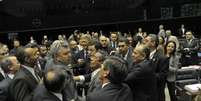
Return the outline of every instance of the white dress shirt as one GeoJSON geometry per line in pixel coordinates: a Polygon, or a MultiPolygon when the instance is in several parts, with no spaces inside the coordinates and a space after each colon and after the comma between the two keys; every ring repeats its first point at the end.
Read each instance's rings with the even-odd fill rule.
{"type": "Polygon", "coordinates": [[[149,59],[152,59],[155,53],[156,53],[156,49],[154,50],[150,53],[149,59]]]}
{"type": "Polygon", "coordinates": [[[11,80],[12,79],[14,78],[14,74],[8,74],[8,76],[11,80]]]}
{"type": "Polygon", "coordinates": [[[1,67],[0,68],[0,72],[5,79],[5,74],[1,67]]]}

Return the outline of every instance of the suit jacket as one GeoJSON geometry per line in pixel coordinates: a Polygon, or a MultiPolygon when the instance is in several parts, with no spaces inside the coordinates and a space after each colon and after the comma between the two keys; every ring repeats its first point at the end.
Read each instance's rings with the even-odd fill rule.
{"type": "MultiPolygon", "coordinates": [[[[0,83],[3,79],[4,81],[4,75],[3,77],[2,73],[0,73],[0,83]]],[[[1,67],[0,66],[0,68],[1,68],[1,67]]]]}
{"type": "Polygon", "coordinates": [[[181,48],[182,52],[181,61],[182,66],[184,66],[195,65],[199,63],[198,55],[197,54],[199,47],[198,41],[195,39],[194,39],[190,42],[189,42],[186,40],[184,41],[181,48]],[[189,51],[184,50],[185,48],[189,48],[189,51]]]}
{"type": "Polygon", "coordinates": [[[169,59],[166,57],[160,54],[156,51],[154,54],[152,60],[151,58],[151,62],[152,62],[150,66],[154,67],[156,79],[157,79],[157,90],[158,96],[157,94],[158,99],[156,100],[163,101],[165,100],[165,92],[164,94],[166,80],[169,68],[169,59]]]}
{"type": "Polygon", "coordinates": [[[27,69],[22,66],[19,71],[15,74],[15,76],[12,81],[10,86],[9,89],[11,96],[14,100],[15,101],[31,101],[33,92],[36,87],[38,84],[38,82],[32,74],[27,69]]]}
{"type": "Polygon", "coordinates": [[[167,81],[172,82],[174,82],[176,79],[176,72],[179,68],[179,56],[175,55],[174,55],[170,57],[169,60],[169,71],[167,77],[167,81]]]}
{"type": "Polygon", "coordinates": [[[133,63],[132,55],[132,51],[133,49],[134,48],[130,47],[129,46],[127,55],[126,59],[124,59],[124,56],[122,56],[117,50],[114,54],[114,55],[119,57],[122,58],[127,62],[128,66],[128,68],[131,68],[133,63]]]}
{"type": "Polygon", "coordinates": [[[87,91],[88,94],[100,89],[101,89],[100,75],[100,69],[98,69],[98,72],[92,77],[93,72],[92,74],[91,72],[91,76],[89,86],[88,93],[87,91]]]}
{"type": "MultiPolygon", "coordinates": [[[[33,99],[32,101],[61,101],[59,98],[45,88],[45,86],[41,84],[42,85],[40,85],[36,88],[34,92],[33,99]]],[[[67,101],[64,95],[63,97],[63,101],[67,101]]]]}
{"type": "Polygon", "coordinates": [[[132,93],[130,87],[129,89],[128,85],[124,84],[119,84],[119,85],[111,83],[108,84],[101,89],[97,91],[90,94],[86,97],[86,101],[133,101],[132,93]]]}
{"type": "Polygon", "coordinates": [[[106,54],[109,55],[110,53],[113,49],[108,45],[107,47],[102,47],[101,45],[100,50],[102,51],[106,54]]]}
{"type": "Polygon", "coordinates": [[[196,39],[192,39],[192,40],[189,44],[187,40],[184,41],[182,45],[183,50],[185,48],[189,48],[191,52],[194,52],[198,50],[199,46],[199,44],[197,40],[196,39]]]}
{"type": "Polygon", "coordinates": [[[45,67],[46,63],[46,59],[41,57],[40,57],[37,62],[37,64],[35,68],[34,68],[37,74],[42,78],[42,77],[44,74],[45,67]]]}
{"type": "Polygon", "coordinates": [[[88,64],[90,60],[89,61],[89,57],[87,53],[86,52],[86,56],[84,50],[79,51],[77,54],[76,53],[74,60],[73,58],[73,63],[74,75],[82,75],[86,74],[90,72],[89,64],[88,64]],[[78,64],[78,59],[83,59],[85,62],[82,64],[78,64]]]}
{"type": "Polygon", "coordinates": [[[2,81],[0,83],[0,101],[12,101],[8,98],[10,98],[9,95],[9,90],[8,92],[9,86],[10,84],[12,79],[11,79],[8,77],[6,78],[2,81]]]}
{"type": "Polygon", "coordinates": [[[182,37],[184,34],[185,36],[186,30],[184,27],[184,31],[183,33],[182,28],[179,28],[178,31],[178,36],[182,37]]]}
{"type": "Polygon", "coordinates": [[[67,75],[66,79],[67,81],[66,85],[64,89],[64,91],[67,97],[68,97],[67,100],[76,99],[77,99],[77,94],[75,85],[75,81],[74,81],[72,76],[73,76],[72,70],[67,66],[61,63],[62,62],[56,62],[52,60],[54,59],[49,59],[51,60],[47,61],[46,68],[45,66],[46,71],[51,68],[57,67],[57,65],[63,68],[59,68],[66,71],[67,75]]]}
{"type": "Polygon", "coordinates": [[[116,49],[118,46],[118,41],[115,42],[111,41],[110,40],[109,47],[113,48],[112,49],[112,50],[116,50],[116,49]]]}
{"type": "Polygon", "coordinates": [[[132,53],[133,49],[134,48],[130,47],[129,46],[128,53],[126,60],[128,64],[128,68],[131,68],[133,64],[132,53]]]}
{"type": "Polygon", "coordinates": [[[157,89],[156,87],[157,83],[156,78],[154,73],[154,69],[149,65],[151,65],[151,61],[149,60],[145,60],[137,64],[133,65],[133,67],[129,69],[128,75],[125,81],[131,88],[133,92],[133,97],[134,101],[157,101],[157,89]]]}
{"type": "Polygon", "coordinates": [[[164,83],[166,79],[169,68],[169,59],[166,57],[158,53],[160,52],[156,51],[154,54],[152,60],[151,58],[152,64],[150,65],[152,65],[155,71],[155,73],[158,83],[163,82],[164,83]]]}

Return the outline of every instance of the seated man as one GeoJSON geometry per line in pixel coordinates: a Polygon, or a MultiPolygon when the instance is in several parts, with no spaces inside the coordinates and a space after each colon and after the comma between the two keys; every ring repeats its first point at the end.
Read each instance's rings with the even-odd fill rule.
{"type": "Polygon", "coordinates": [[[53,69],[49,69],[46,73],[43,78],[43,84],[41,84],[35,89],[33,97],[33,101],[67,101],[66,98],[66,96],[63,96],[64,92],[63,91],[65,87],[66,81],[66,77],[67,75],[65,71],[61,69],[55,68],[51,68],[53,69]]]}
{"type": "Polygon", "coordinates": [[[181,62],[182,66],[186,66],[199,64],[198,63],[198,59],[197,52],[199,48],[199,45],[198,40],[195,39],[193,34],[192,31],[187,31],[186,34],[186,38],[183,43],[181,47],[182,53],[183,53],[181,57],[181,62]]]}
{"type": "Polygon", "coordinates": [[[113,56],[106,59],[103,64],[100,71],[100,78],[102,86],[101,90],[95,91],[91,93],[86,97],[86,101],[133,101],[132,93],[130,88],[125,84],[123,82],[127,75],[127,67],[128,69],[126,62],[122,59],[113,56]]]}

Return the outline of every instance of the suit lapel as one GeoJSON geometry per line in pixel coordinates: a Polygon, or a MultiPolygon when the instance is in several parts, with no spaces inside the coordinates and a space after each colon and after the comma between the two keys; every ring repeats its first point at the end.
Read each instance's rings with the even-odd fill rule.
{"type": "Polygon", "coordinates": [[[4,75],[3,77],[2,73],[0,73],[0,81],[4,79],[4,75]]]}
{"type": "Polygon", "coordinates": [[[28,81],[30,85],[32,85],[33,88],[35,88],[35,87],[38,83],[38,82],[35,78],[31,73],[32,72],[29,72],[26,68],[22,68],[22,70],[25,74],[26,75],[28,76],[24,78],[28,80],[26,81],[28,81]]]}
{"type": "MultiPolygon", "coordinates": [[[[50,99],[54,99],[56,101],[61,101],[57,96],[50,92],[48,92],[49,96],[53,98],[50,99]]],[[[65,101],[64,99],[63,101],[65,101]]]]}
{"type": "Polygon", "coordinates": [[[98,77],[99,76],[99,72],[97,72],[95,76],[94,74],[94,76],[91,80],[90,86],[91,85],[93,85],[98,77]]]}
{"type": "Polygon", "coordinates": [[[87,91],[92,92],[96,87],[97,89],[98,85],[97,83],[99,79],[99,72],[101,71],[98,71],[95,76],[91,79],[91,81],[89,85],[89,90],[87,91]]]}

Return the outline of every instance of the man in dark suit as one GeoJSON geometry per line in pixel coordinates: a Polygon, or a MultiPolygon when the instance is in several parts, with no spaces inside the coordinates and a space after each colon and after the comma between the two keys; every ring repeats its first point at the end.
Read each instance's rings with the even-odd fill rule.
{"type": "Polygon", "coordinates": [[[181,61],[183,66],[194,65],[198,64],[198,57],[197,53],[199,48],[199,45],[198,40],[195,39],[193,35],[192,31],[187,31],[186,34],[186,38],[183,43],[181,47],[181,49],[183,53],[181,59],[182,57],[182,61],[181,61]]]}
{"type": "MultiPolygon", "coordinates": [[[[121,38],[119,38],[118,48],[119,46],[118,51],[117,51],[113,54],[116,56],[118,56],[124,59],[128,64],[128,68],[131,68],[132,66],[133,61],[132,60],[132,47],[129,47],[129,42],[127,38],[123,37],[121,38]]],[[[112,53],[111,54],[112,56],[112,53]]]]}
{"type": "Polygon", "coordinates": [[[67,95],[66,97],[63,91],[65,87],[65,85],[66,81],[67,83],[66,78],[67,75],[65,71],[56,67],[53,68],[49,69],[45,74],[43,77],[43,84],[41,84],[35,89],[33,97],[33,101],[67,101],[66,99],[67,95]]]}
{"type": "Polygon", "coordinates": [[[52,58],[48,60],[46,65],[45,67],[45,71],[46,73],[49,69],[54,68],[58,68],[62,70],[66,71],[67,75],[66,79],[68,82],[66,84],[65,89],[64,91],[66,95],[64,96],[68,96],[67,100],[76,100],[77,98],[77,94],[74,80],[73,79],[73,73],[72,69],[69,65],[71,62],[71,56],[70,47],[69,49],[68,45],[62,44],[58,47],[54,47],[54,50],[52,54],[53,54],[53,58],[52,58]]]}
{"type": "Polygon", "coordinates": [[[127,78],[126,77],[125,81],[131,88],[133,92],[133,97],[134,101],[157,101],[157,95],[156,80],[154,68],[149,65],[151,65],[151,61],[148,59],[149,57],[150,50],[144,45],[140,45],[133,50],[133,54],[132,54],[134,65],[133,64],[132,68],[129,68],[129,72],[127,78]]]}
{"type": "Polygon", "coordinates": [[[13,42],[13,49],[11,49],[9,54],[12,55],[16,55],[17,52],[19,47],[20,47],[20,41],[15,39],[13,42]]]}
{"type": "MultiPolygon", "coordinates": [[[[0,83],[4,78],[5,80],[5,78],[1,72],[0,74],[0,83]]],[[[1,67],[0,66],[0,68],[1,68],[1,67]]]]}
{"type": "Polygon", "coordinates": [[[89,88],[87,94],[88,94],[95,91],[100,89],[101,87],[101,83],[99,78],[100,76],[100,71],[101,65],[103,62],[105,58],[105,57],[104,53],[102,53],[98,51],[98,53],[97,51],[94,55],[90,56],[90,61],[91,59],[90,63],[90,67],[93,72],[89,74],[76,76],[75,75],[74,80],[79,81],[89,82],[89,88]]]}
{"type": "Polygon", "coordinates": [[[89,73],[88,62],[89,64],[89,56],[87,50],[87,48],[89,44],[90,39],[89,38],[87,35],[82,35],[79,41],[79,43],[82,48],[82,50],[81,50],[75,55],[74,64],[75,64],[73,68],[74,68],[74,75],[83,75],[89,73]]]}
{"type": "Polygon", "coordinates": [[[110,35],[110,48],[111,46],[112,50],[116,50],[116,49],[118,46],[118,36],[117,32],[111,32],[110,35]]]}
{"type": "Polygon", "coordinates": [[[32,99],[32,94],[34,90],[40,81],[40,79],[38,75],[34,72],[34,67],[35,67],[37,62],[36,62],[39,56],[38,53],[38,48],[34,47],[27,47],[23,49],[17,54],[21,54],[21,63],[23,64],[20,69],[16,74],[10,85],[9,89],[11,97],[14,101],[31,101],[32,99]]]}
{"type": "Polygon", "coordinates": [[[178,32],[178,36],[184,38],[185,37],[186,29],[184,23],[183,25],[182,23],[181,28],[179,28],[178,32]]]}
{"type": "Polygon", "coordinates": [[[102,34],[99,38],[100,45],[101,43],[100,50],[101,50],[108,54],[111,54],[109,53],[113,50],[112,49],[109,45],[109,41],[107,37],[103,35],[102,34]]]}
{"type": "Polygon", "coordinates": [[[102,85],[102,88],[99,90],[91,93],[86,97],[86,101],[133,101],[132,93],[130,88],[125,84],[123,82],[127,75],[127,67],[126,62],[118,57],[116,57],[112,56],[112,57],[107,58],[104,62],[101,68],[100,73],[100,77],[102,85]]]}
{"type": "Polygon", "coordinates": [[[20,68],[20,64],[15,56],[7,56],[9,57],[5,57],[1,62],[1,67],[5,74],[5,78],[4,80],[0,82],[0,101],[11,101],[10,97],[8,96],[10,96],[9,91],[9,86],[15,74],[19,69],[20,68]]]}
{"type": "Polygon", "coordinates": [[[149,58],[152,62],[151,66],[154,68],[156,79],[157,77],[157,87],[158,97],[158,101],[165,101],[165,92],[164,94],[165,87],[165,83],[169,67],[169,59],[158,52],[157,49],[159,42],[159,41],[158,37],[154,34],[149,34],[146,38],[145,37],[144,44],[146,44],[149,48],[151,52],[149,58]]]}
{"type": "Polygon", "coordinates": [[[46,63],[47,59],[46,61],[47,50],[46,46],[42,45],[40,46],[39,47],[39,52],[40,54],[38,59],[37,62],[35,69],[36,72],[41,78],[44,73],[44,71],[46,63]]]}

